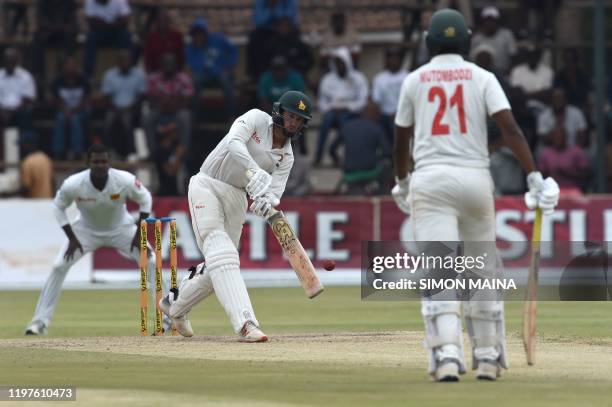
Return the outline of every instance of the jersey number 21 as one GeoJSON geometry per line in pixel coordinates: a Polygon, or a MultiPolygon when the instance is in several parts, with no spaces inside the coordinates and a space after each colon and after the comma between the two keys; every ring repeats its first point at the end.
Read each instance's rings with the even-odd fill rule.
{"type": "MultiPolygon", "coordinates": [[[[442,122],[447,109],[447,96],[443,87],[435,86],[429,89],[428,100],[429,102],[433,102],[437,99],[439,99],[439,105],[433,121],[431,132],[432,136],[438,136],[449,135],[450,133],[449,125],[442,122]]],[[[467,133],[467,128],[465,116],[463,93],[463,88],[462,84],[459,84],[449,101],[451,109],[452,107],[457,106],[461,135],[467,133]]]]}

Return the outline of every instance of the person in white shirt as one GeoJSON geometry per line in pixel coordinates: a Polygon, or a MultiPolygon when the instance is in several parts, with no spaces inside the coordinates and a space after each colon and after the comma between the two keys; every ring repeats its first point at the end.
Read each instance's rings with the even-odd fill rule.
{"type": "Polygon", "coordinates": [[[194,334],[187,316],[192,307],[214,292],[229,318],[232,326],[240,341],[249,342],[265,342],[268,338],[259,327],[245,284],[240,273],[238,247],[247,210],[247,194],[254,201],[249,208],[253,213],[266,219],[280,202],[294,161],[291,140],[301,136],[311,117],[311,102],[307,96],[297,91],[288,91],[274,104],[272,116],[258,109],[250,110],[235,120],[228,133],[207,157],[201,167],[200,172],[192,177],[189,184],[188,195],[193,230],[206,263],[198,265],[181,283],[178,290],[164,297],[160,303],[161,310],[170,317],[180,334],[188,337],[194,334]]]}
{"type": "Polygon", "coordinates": [[[393,121],[398,103],[400,90],[402,82],[409,73],[407,69],[402,68],[403,56],[403,52],[401,48],[397,47],[391,47],[385,51],[385,69],[374,77],[372,88],[372,99],[377,105],[381,114],[380,121],[387,135],[389,142],[392,143],[393,137],[393,121]]]}
{"type": "Polygon", "coordinates": [[[563,127],[567,138],[566,142],[569,147],[577,145],[581,147],[587,147],[589,142],[587,134],[588,126],[583,113],[578,107],[568,104],[565,91],[561,88],[557,88],[553,90],[551,98],[551,106],[547,108],[538,115],[537,120],[537,134],[545,144],[549,144],[547,139],[556,127],[563,127]]]}
{"type": "Polygon", "coordinates": [[[493,6],[489,6],[482,9],[480,16],[482,20],[482,29],[473,36],[472,43],[472,47],[475,48],[485,44],[493,48],[495,52],[494,66],[496,74],[505,75],[508,73],[511,62],[511,58],[517,53],[517,45],[512,31],[504,27],[499,25],[500,15],[499,10],[493,6]]]}
{"type": "MultiPolygon", "coordinates": [[[[475,242],[488,242],[485,247],[493,252],[485,262],[484,271],[493,272],[499,267],[495,246],[494,188],[489,169],[486,116],[491,116],[501,131],[505,143],[514,153],[526,173],[529,190],[524,197],[529,209],[540,207],[546,213],[552,212],[558,201],[559,187],[553,179],[544,180],[536,168],[527,143],[511,112],[509,103],[499,83],[493,74],[462,58],[461,54],[468,54],[470,33],[461,13],[445,8],[433,14],[426,40],[433,58],[430,62],[408,75],[402,86],[395,122],[396,145],[394,149],[396,182],[391,194],[399,208],[410,216],[414,237],[417,242],[464,242],[465,254],[483,247],[475,242]]],[[[444,290],[439,293],[423,292],[421,311],[424,319],[430,360],[429,371],[435,381],[459,381],[459,373],[465,373],[461,327],[461,301],[454,290],[444,290]]],[[[473,361],[478,380],[496,380],[502,367],[506,367],[503,301],[486,296],[475,301],[463,301],[464,315],[473,350],[473,361]]]]}
{"type": "Polygon", "coordinates": [[[554,72],[550,66],[545,63],[542,57],[542,50],[533,44],[528,44],[527,49],[527,61],[524,63],[513,68],[510,74],[509,82],[511,87],[518,87],[522,89],[526,95],[528,99],[532,99],[541,101],[546,100],[553,85],[554,76],[554,72]]]}
{"type": "Polygon", "coordinates": [[[132,47],[131,36],[128,27],[128,22],[131,10],[127,0],[85,0],[84,11],[89,29],[85,45],[83,62],[84,66],[83,71],[87,77],[91,77],[95,70],[96,56],[97,49],[102,46],[108,46],[118,48],[128,49],[132,47]]]}
{"type": "MultiPolygon", "coordinates": [[[[26,335],[37,335],[46,334],[60,296],[61,287],[70,268],[84,255],[103,247],[112,247],[117,249],[121,254],[137,263],[140,259],[139,243],[140,237],[139,221],[148,217],[152,207],[152,198],[150,193],[132,173],[110,168],[108,148],[102,145],[92,145],[87,152],[88,168],[67,178],[57,192],[53,203],[55,216],[68,238],[61,248],[52,270],[42,290],[32,319],[25,331],[26,335]],[[137,223],[128,211],[125,203],[128,199],[139,204],[140,218],[137,223]],[[74,201],[79,211],[79,217],[71,224],[67,217],[66,210],[74,201]]],[[[148,270],[154,270],[153,255],[149,253],[148,270]]],[[[154,275],[151,271],[149,284],[154,285],[154,275]]],[[[150,290],[154,301],[155,290],[150,290]]],[[[170,327],[167,321],[164,326],[170,327]]]]}
{"type": "MultiPolygon", "coordinates": [[[[348,47],[340,47],[331,54],[333,58],[330,63],[330,72],[324,75],[320,82],[318,96],[318,107],[323,114],[315,158],[315,165],[319,164],[323,156],[325,144],[332,127],[340,128],[347,120],[358,115],[365,106],[368,98],[368,81],[364,74],[354,68],[348,47]]],[[[331,155],[335,158],[335,150],[331,150],[331,155]]],[[[333,143],[336,148],[339,143],[333,143]]]]}
{"type": "Polygon", "coordinates": [[[9,126],[16,126],[22,131],[29,129],[31,125],[31,116],[32,106],[36,96],[36,87],[32,75],[26,70],[18,65],[19,55],[15,49],[9,47],[4,52],[3,56],[4,66],[0,71],[0,132],[2,135],[0,138],[0,150],[1,152],[4,144],[3,140],[3,128],[9,126]]]}

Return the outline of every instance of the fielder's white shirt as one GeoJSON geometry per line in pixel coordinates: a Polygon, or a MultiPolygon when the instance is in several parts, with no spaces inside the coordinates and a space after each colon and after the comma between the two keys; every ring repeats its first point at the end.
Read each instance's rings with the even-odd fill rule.
{"type": "Polygon", "coordinates": [[[510,105],[498,81],[492,73],[485,70],[455,54],[444,54],[435,57],[429,62],[407,76],[402,85],[395,121],[396,125],[402,127],[414,126],[413,157],[416,169],[430,164],[441,164],[477,168],[489,168],[489,163],[486,118],[502,110],[510,109],[510,105]]]}
{"type": "Polygon", "coordinates": [[[267,192],[280,199],[284,191],[294,160],[290,139],[282,148],[272,148],[273,140],[273,124],[272,117],[259,109],[252,109],[236,119],[232,125],[228,133],[207,157],[201,167],[199,172],[243,190],[249,182],[245,171],[260,168],[272,175],[272,182],[267,192]]]}
{"type": "Polygon", "coordinates": [[[128,212],[125,203],[127,199],[138,203],[140,207],[140,212],[151,213],[152,203],[152,198],[150,193],[133,174],[129,172],[110,168],[108,175],[107,183],[101,191],[94,187],[90,178],[90,170],[88,169],[68,177],[57,192],[54,201],[56,218],[62,227],[69,223],[65,210],[75,201],[79,212],[79,220],[87,227],[95,231],[111,231],[118,227],[129,224],[134,224],[135,220],[128,212]]]}

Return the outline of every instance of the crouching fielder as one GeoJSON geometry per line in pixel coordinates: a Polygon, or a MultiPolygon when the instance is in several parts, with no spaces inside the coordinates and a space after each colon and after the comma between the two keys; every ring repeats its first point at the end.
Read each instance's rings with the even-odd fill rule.
{"type": "MultiPolygon", "coordinates": [[[[52,318],[61,293],[61,287],[70,268],[84,255],[103,247],[114,247],[123,255],[138,263],[140,258],[139,246],[140,230],[135,221],[126,208],[125,201],[129,199],[139,204],[140,219],[148,218],[152,205],[152,198],[150,193],[132,173],[110,168],[109,151],[104,145],[93,145],[87,152],[88,169],[68,177],[57,192],[53,204],[56,218],[68,238],[62,247],[54,264],[53,269],[41,292],[32,321],[28,324],[25,333],[29,335],[45,334],[52,318]],[[65,210],[75,201],[79,212],[78,218],[71,224],[68,220],[65,210]]],[[[154,267],[154,261],[150,251],[148,265],[151,271],[154,267]]],[[[154,286],[154,273],[149,273],[151,286],[154,286]]],[[[155,291],[150,290],[154,300],[155,291]]]]}
{"type": "Polygon", "coordinates": [[[311,103],[309,98],[301,92],[291,91],[285,93],[273,107],[272,116],[258,109],[250,110],[235,120],[228,133],[204,161],[199,173],[193,176],[190,181],[188,195],[193,230],[207,266],[200,264],[181,283],[178,291],[163,298],[160,304],[162,311],[172,319],[182,336],[192,336],[193,332],[187,316],[192,307],[215,292],[240,340],[247,342],[267,342],[267,337],[260,329],[244,282],[240,272],[238,246],[247,209],[247,193],[253,201],[250,210],[257,215],[267,218],[272,207],[279,204],[294,160],[290,139],[301,136],[311,116],[311,103]]]}
{"type": "MultiPolygon", "coordinates": [[[[461,14],[446,8],[433,14],[425,41],[433,57],[430,62],[409,75],[402,84],[395,122],[396,143],[394,152],[397,184],[391,193],[400,209],[407,214],[411,213],[415,239],[419,241],[466,242],[496,242],[493,187],[490,175],[487,145],[486,116],[491,116],[499,127],[506,145],[512,149],[527,176],[528,191],[525,200],[530,210],[540,206],[545,213],[553,210],[558,200],[559,188],[553,179],[544,180],[536,169],[529,148],[512,114],[508,100],[494,75],[463,59],[460,54],[467,54],[470,41],[470,33],[461,14]],[[412,157],[409,150],[412,142],[412,157]]],[[[461,303],[447,298],[442,299],[424,294],[422,308],[430,359],[429,372],[436,381],[458,381],[460,373],[465,373],[461,328],[461,303]]],[[[503,303],[499,301],[472,301],[464,302],[463,311],[472,345],[474,368],[479,379],[495,380],[506,365],[503,311],[503,303]]]]}

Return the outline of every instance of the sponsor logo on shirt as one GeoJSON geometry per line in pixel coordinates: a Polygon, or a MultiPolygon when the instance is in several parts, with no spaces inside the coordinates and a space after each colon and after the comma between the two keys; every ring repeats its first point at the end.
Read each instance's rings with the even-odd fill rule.
{"type": "Polygon", "coordinates": [[[261,142],[261,140],[259,136],[258,136],[256,132],[253,132],[252,136],[251,134],[251,138],[258,144],[262,143],[261,142]]]}
{"type": "Polygon", "coordinates": [[[96,198],[92,198],[82,197],[78,196],[80,197],[76,197],[76,199],[75,199],[77,203],[84,202],[95,202],[96,200],[96,198]]]}
{"type": "Polygon", "coordinates": [[[197,209],[204,209],[205,207],[206,206],[202,203],[198,203],[194,205],[194,208],[197,209]]]}
{"type": "Polygon", "coordinates": [[[117,194],[111,194],[110,196],[111,200],[118,200],[120,197],[120,193],[115,193],[117,194]]]}
{"type": "Polygon", "coordinates": [[[140,189],[142,184],[141,183],[139,179],[137,178],[136,177],[134,184],[137,189],[140,189]]]}

